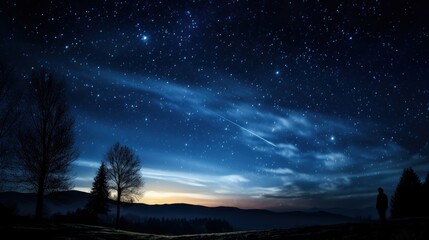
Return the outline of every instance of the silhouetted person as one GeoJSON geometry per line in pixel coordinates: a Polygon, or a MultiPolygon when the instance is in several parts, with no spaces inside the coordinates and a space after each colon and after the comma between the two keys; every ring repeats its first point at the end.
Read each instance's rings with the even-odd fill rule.
{"type": "Polygon", "coordinates": [[[388,200],[387,196],[384,192],[383,188],[379,187],[378,190],[379,193],[377,197],[376,207],[381,221],[383,223],[385,223],[386,219],[386,213],[388,206],[388,200]]]}

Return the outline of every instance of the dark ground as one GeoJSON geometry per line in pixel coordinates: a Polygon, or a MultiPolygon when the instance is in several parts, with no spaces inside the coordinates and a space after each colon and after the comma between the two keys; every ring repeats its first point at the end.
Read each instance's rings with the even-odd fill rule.
{"type": "Polygon", "coordinates": [[[425,240],[429,239],[429,218],[414,218],[410,219],[392,220],[385,225],[375,222],[356,223],[332,225],[306,227],[287,229],[277,229],[266,231],[251,231],[216,234],[173,236],[166,236],[136,233],[118,230],[110,228],[78,224],[38,223],[33,223],[3,224],[0,228],[3,236],[2,239],[27,239],[30,237],[34,239],[148,239],[152,240],[159,239],[202,239],[206,240],[211,239],[291,239],[295,240],[316,239],[322,240],[347,239],[356,239],[369,240],[386,239],[393,240],[406,239],[425,240]]]}

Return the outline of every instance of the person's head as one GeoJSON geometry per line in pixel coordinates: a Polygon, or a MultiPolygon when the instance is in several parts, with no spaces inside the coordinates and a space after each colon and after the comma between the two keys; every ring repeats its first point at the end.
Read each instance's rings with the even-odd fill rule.
{"type": "Polygon", "coordinates": [[[379,187],[378,190],[378,191],[380,194],[384,192],[383,188],[379,187]]]}

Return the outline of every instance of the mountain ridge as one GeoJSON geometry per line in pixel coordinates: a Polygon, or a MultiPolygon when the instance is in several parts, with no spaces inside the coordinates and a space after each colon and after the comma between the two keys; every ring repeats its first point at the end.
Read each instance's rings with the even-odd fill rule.
{"type": "MultiPolygon", "coordinates": [[[[177,218],[187,219],[202,218],[222,219],[227,221],[235,228],[239,230],[264,230],[276,228],[285,228],[305,226],[335,224],[352,222],[356,222],[358,219],[338,214],[320,210],[315,212],[296,211],[276,212],[264,209],[244,209],[226,206],[210,207],[185,203],[161,204],[150,205],[142,203],[122,203],[121,212],[121,216],[127,219],[136,221],[147,218],[168,218],[172,219],[177,218]]],[[[48,194],[45,198],[45,216],[49,217],[55,214],[66,214],[74,211],[79,208],[84,208],[90,194],[75,190],[70,190],[48,194]]],[[[21,215],[32,216],[34,211],[35,199],[35,194],[31,193],[7,192],[0,192],[0,203],[16,205],[17,214],[21,215]]],[[[114,209],[114,201],[112,200],[109,204],[110,209],[114,209]]],[[[112,211],[108,214],[113,215],[115,211],[112,211]]]]}

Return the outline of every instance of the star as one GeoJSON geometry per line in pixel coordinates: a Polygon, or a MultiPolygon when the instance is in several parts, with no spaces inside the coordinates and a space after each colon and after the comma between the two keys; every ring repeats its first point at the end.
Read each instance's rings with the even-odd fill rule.
{"type": "Polygon", "coordinates": [[[140,40],[145,43],[146,43],[150,40],[149,39],[148,35],[143,34],[142,36],[141,34],[140,40]]]}

